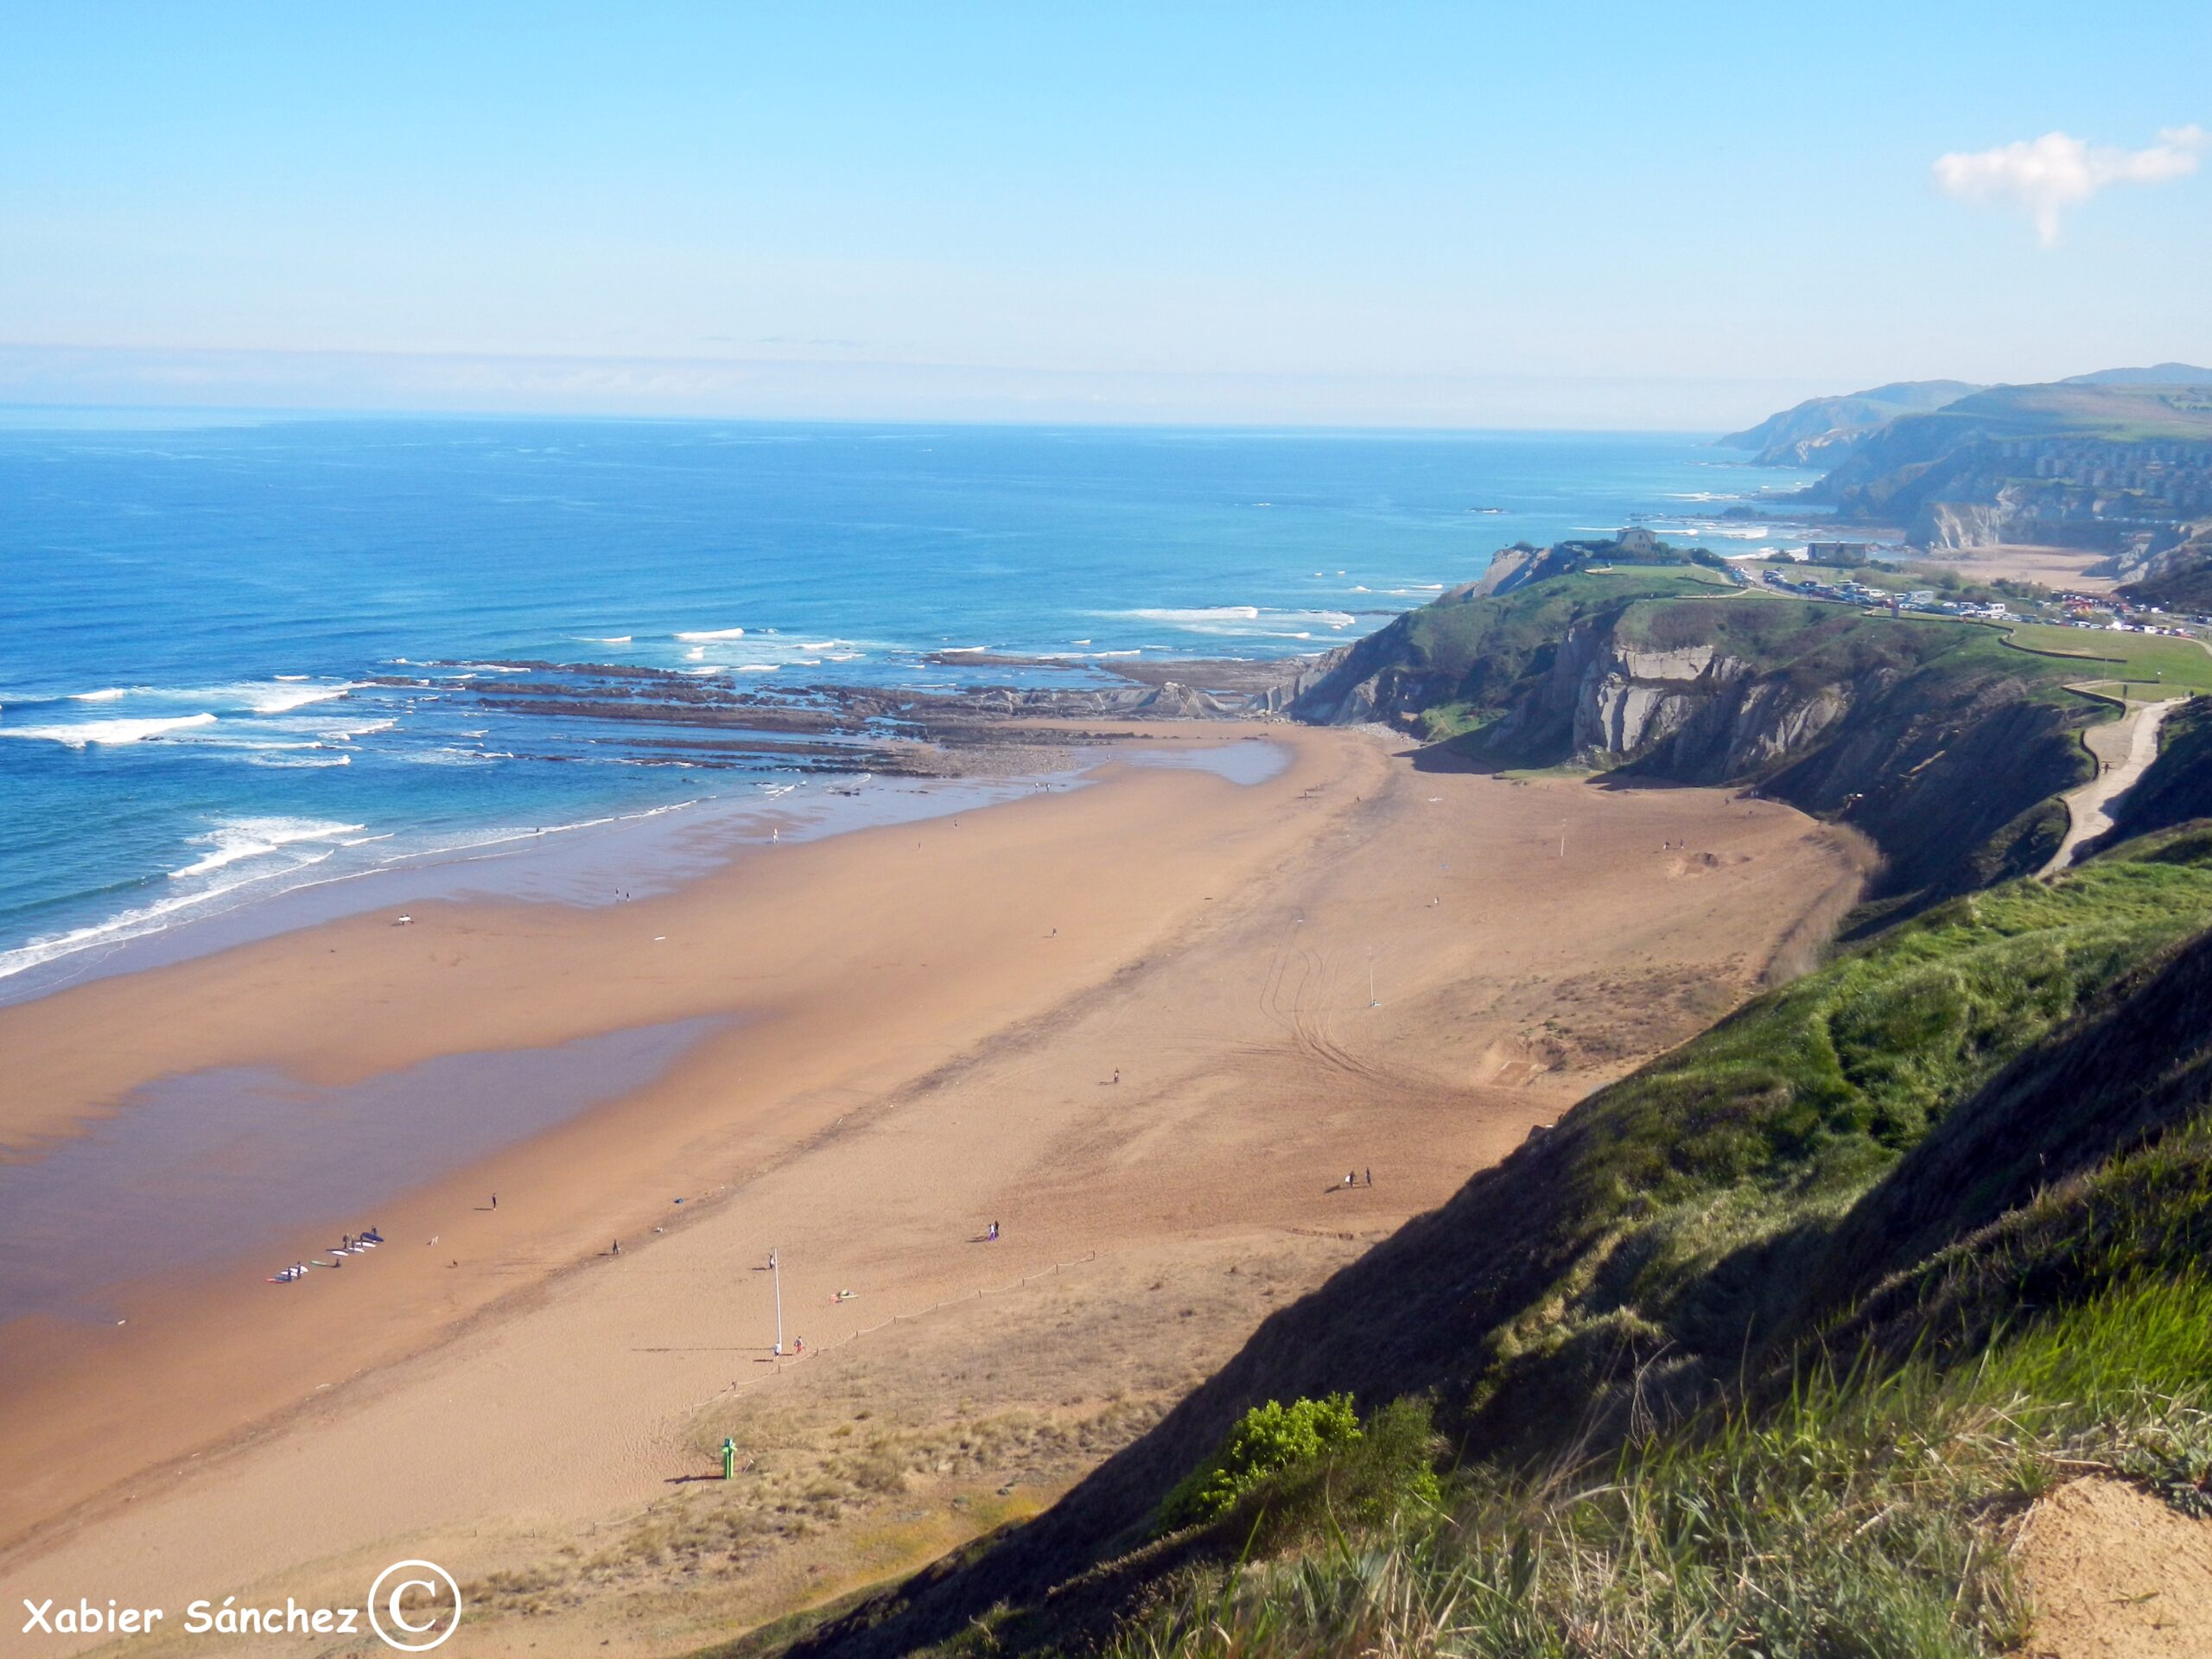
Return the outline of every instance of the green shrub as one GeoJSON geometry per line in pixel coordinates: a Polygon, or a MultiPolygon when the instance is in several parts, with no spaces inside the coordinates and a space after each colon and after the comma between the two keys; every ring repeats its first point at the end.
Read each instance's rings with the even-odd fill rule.
{"type": "Polygon", "coordinates": [[[1302,1398],[1286,1408],[1274,1402],[1249,1411],[1226,1439],[1220,1452],[1177,1487],[1161,1508],[1161,1525],[1171,1529],[1217,1519],[1243,1506],[1255,1512],[1249,1527],[1236,1523],[1253,1547],[1270,1551],[1347,1526],[1363,1528],[1416,1524],[1441,1512],[1445,1497],[1434,1465],[1446,1444],[1434,1427],[1430,1403],[1425,1399],[1402,1399],[1381,1408],[1362,1425],[1353,1418],[1351,1396],[1339,1394],[1319,1402],[1302,1398]]]}
{"type": "Polygon", "coordinates": [[[1430,1403],[1422,1398],[1396,1400],[1376,1411],[1350,1441],[1326,1452],[1306,1468],[1287,1471],[1272,1480],[1277,1533],[1317,1534],[1329,1525],[1356,1524],[1364,1528],[1414,1524],[1440,1510],[1444,1495],[1433,1466],[1445,1444],[1434,1427],[1430,1403]]]}
{"type": "MultiPolygon", "coordinates": [[[[2212,1365],[2207,1360],[2212,1281],[2188,1269],[2116,1282],[2080,1304],[2029,1319],[1974,1351],[1932,1351],[1889,1369],[1869,1350],[1857,1366],[1815,1368],[1787,1395],[1760,1406],[1735,1401],[1588,1463],[1524,1471],[1480,1462],[1461,1471],[1451,1525],[1405,1508],[1334,1512],[1344,1524],[1287,1540],[1256,1529],[1244,1560],[1192,1561],[1160,1586],[1102,1648],[1108,1659],[1368,1659],[1376,1655],[1452,1655],[1471,1659],[1738,1659],[1749,1653],[1816,1659],[1986,1659],[2018,1651],[2030,1636],[2030,1610],[2012,1564],[2010,1524],[2028,1500],[2069,1475],[2095,1469],[2139,1482],[2188,1514],[2212,1513],[2212,1365]]],[[[1384,1438],[1383,1412],[1358,1440],[1315,1461],[1306,1479],[1340,1476],[1384,1438]]],[[[1401,1402],[1400,1442],[1425,1440],[1426,1410],[1401,1402]]],[[[1266,1496],[1272,1505],[1295,1495],[1300,1478],[1285,1474],[1266,1496]]]]}
{"type": "Polygon", "coordinates": [[[1271,1477],[1319,1461],[1324,1454],[1356,1443],[1362,1436],[1350,1394],[1335,1394],[1319,1401],[1301,1397],[1287,1407],[1274,1400],[1249,1409],[1232,1428],[1218,1451],[1171,1491],[1162,1506],[1160,1520],[1168,1529],[1212,1520],[1228,1512],[1238,1500],[1271,1477]]]}

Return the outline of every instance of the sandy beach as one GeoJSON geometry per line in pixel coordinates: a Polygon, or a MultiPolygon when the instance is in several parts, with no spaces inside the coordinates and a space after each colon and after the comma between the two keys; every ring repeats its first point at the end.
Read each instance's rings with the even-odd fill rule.
{"type": "Polygon", "coordinates": [[[377,1089],[467,1056],[538,1054],[569,1089],[546,1123],[502,1117],[475,1154],[472,1122],[510,1104],[466,1091],[421,1100],[344,1154],[372,1210],[322,1214],[225,1255],[216,1249],[106,1293],[119,1325],[41,1314],[10,1326],[0,1365],[0,1577],[5,1593],[171,1605],[238,1591],[354,1595],[387,1560],[429,1554],[478,1590],[467,1651],[671,1652],[920,1559],[1037,1502],[1129,1435],[1265,1315],[1573,1102],[1749,995],[1790,928],[1851,878],[1844,854],[1794,810],[1727,794],[1427,772],[1374,732],[1162,724],[1139,740],[1154,751],[1264,741],[1289,762],[1264,783],[1195,769],[1109,764],[1093,784],[929,822],[748,851],[674,894],[602,909],[443,902],[353,918],[0,1010],[0,1141],[33,1167],[97,1132],[124,1136],[146,1092],[242,1067],[384,1109],[377,1089]],[[735,1529],[711,1451],[727,1433],[752,1448],[754,1512],[775,1482],[844,1483],[805,1525],[735,1529]],[[384,1248],[285,1286],[266,1274],[373,1223],[384,1248]],[[769,1250],[779,1250],[785,1334],[809,1351],[777,1363],[769,1250]],[[906,1459],[872,1486],[848,1465],[860,1440],[906,1459]],[[945,1426],[1013,1422],[982,1450],[945,1426]],[[644,1527],[715,1543],[632,1548],[644,1527]],[[592,1046],[667,1033],[617,1064],[592,1046]]]}
{"type": "Polygon", "coordinates": [[[2011,580],[2039,583],[2054,590],[2099,594],[2111,592],[2117,584],[2112,577],[2090,574],[2091,568],[2104,562],[2110,556],[2096,550],[2037,545],[1996,544],[1929,553],[1928,562],[1956,569],[1961,576],[1977,581],[2011,580]]]}

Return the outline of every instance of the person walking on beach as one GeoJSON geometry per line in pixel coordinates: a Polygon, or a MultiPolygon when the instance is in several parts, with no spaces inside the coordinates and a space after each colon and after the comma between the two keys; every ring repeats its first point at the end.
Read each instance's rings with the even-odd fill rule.
{"type": "Polygon", "coordinates": [[[613,1241],[611,1254],[618,1257],[621,1253],[619,1236],[613,1241]]]}
{"type": "Polygon", "coordinates": [[[995,1220],[989,1224],[986,1237],[988,1242],[995,1242],[1000,1237],[1000,1225],[995,1220]]]}
{"type": "Polygon", "coordinates": [[[491,1196],[491,1209],[496,1212],[499,1206],[498,1195],[494,1192],[491,1196]]]}

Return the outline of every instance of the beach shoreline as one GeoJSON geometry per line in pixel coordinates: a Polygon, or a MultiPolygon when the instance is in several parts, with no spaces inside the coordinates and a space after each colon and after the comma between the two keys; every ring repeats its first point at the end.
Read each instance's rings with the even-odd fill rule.
{"type": "MultiPolygon", "coordinates": [[[[126,910],[66,937],[35,939],[1,955],[38,958],[0,976],[0,1008],[105,978],[158,968],[346,917],[429,899],[547,902],[594,906],[619,901],[626,891],[658,894],[712,871],[755,842],[811,839],[980,809],[1041,787],[1078,785],[1098,760],[1081,758],[1095,743],[1089,734],[1070,730],[1067,748],[968,749],[938,777],[810,773],[569,823],[486,833],[449,846],[430,846],[326,874],[320,865],[248,872],[233,888],[126,910]]],[[[391,841],[385,832],[362,837],[362,844],[391,841]]]]}
{"type": "Polygon", "coordinates": [[[1418,770],[1399,745],[1369,731],[1159,724],[1128,747],[1213,750],[1256,735],[1290,756],[1278,775],[1241,784],[1192,767],[1107,766],[1087,787],[744,855],[664,895],[607,907],[435,902],[404,927],[362,915],[0,1010],[0,1041],[22,1058],[11,1136],[63,1132],[154,1080],[251,1065],[324,1090],[356,1087],[453,1054],[522,1050],[707,1020],[647,1081],[265,1254],[268,1267],[373,1223],[387,1243],[344,1268],[272,1287],[244,1259],[129,1287],[111,1326],[43,1321],[0,1370],[0,1484],[13,1493],[0,1567],[10,1586],[149,1594],[187,1583],[245,1584],[352,1558],[365,1540],[440,1531],[474,1514],[587,1517],[655,1490],[693,1414],[759,1362],[772,1332],[751,1271],[779,1243],[803,1269],[795,1301],[813,1344],[1064,1260],[1202,1256],[1206,1239],[1376,1231],[1440,1199],[1580,1093],[1748,992],[1787,929],[1846,868],[1816,827],[1789,809],[1707,791],[1616,791],[1418,770]],[[454,1465],[443,1478],[389,1465],[394,1446],[423,1446],[454,1465]],[[1349,1147],[1383,1179],[1344,1194],[1330,1171],[1349,1147]],[[821,1312],[829,1288],[859,1286],[867,1314],[821,1312]],[[518,1472],[526,1446],[555,1445],[570,1465],[518,1472]],[[702,1313],[724,1338],[668,1345],[702,1313]],[[995,1218],[1009,1236],[979,1255],[967,1241],[995,1218]],[[1572,860],[1555,853],[1560,815],[1575,819],[1572,860]]]}
{"type": "MultiPolygon", "coordinates": [[[[105,1287],[99,1306],[22,1321],[0,1360],[0,1420],[16,1429],[91,1374],[183,1363],[181,1355],[121,1356],[115,1332],[146,1337],[156,1307],[244,1316],[246,1340],[267,1342],[290,1324],[285,1305],[326,1288],[320,1281],[265,1288],[265,1273],[334,1250],[341,1234],[379,1225],[391,1242],[379,1255],[351,1260],[356,1285],[395,1276],[402,1234],[418,1252],[456,1242],[434,1217],[473,1214],[504,1181],[511,1194],[569,1155],[572,1143],[602,1141],[658,1100],[682,1099],[696,1116],[732,1045],[743,1049],[779,1019],[820,1029],[826,1018],[788,989],[756,989],[766,975],[696,975],[675,993],[634,968],[661,945],[688,949],[680,918],[720,886],[738,888],[740,906],[775,908],[778,885],[822,892],[872,872],[880,890],[899,861],[993,806],[1052,812],[1096,788],[1103,753],[1088,767],[1056,772],[988,795],[948,791],[919,818],[899,815],[860,827],[797,819],[790,841],[771,840],[758,812],[675,882],[624,904],[579,906],[562,899],[444,897],[445,868],[423,870],[424,887],[411,893],[392,872],[378,903],[0,1008],[0,1044],[15,1059],[0,1122],[14,1176],[35,1179],[44,1164],[101,1128],[136,1128],[137,1093],[187,1077],[226,1082],[251,1068],[331,1090],[354,1089],[458,1055],[558,1052],[619,1033],[687,1024],[702,1030],[637,1086],[598,1091],[569,1114],[458,1161],[426,1154],[427,1175],[398,1147],[385,1192],[298,1222],[277,1237],[105,1287]],[[564,944],[588,959],[613,932],[628,938],[627,966],[563,964],[563,1005],[524,992],[538,951],[564,944]],[[468,970],[476,993],[441,1008],[451,990],[423,984],[439,968],[468,970]],[[487,986],[471,946],[510,947],[502,983],[487,986]],[[361,1004],[406,999],[412,982],[416,1001],[379,1020],[359,1017],[361,1004]],[[619,1007],[596,994],[606,978],[626,977],[632,992],[619,1007]],[[304,989],[284,982],[305,973],[317,982],[304,989]]],[[[589,1257],[589,1241],[664,1226],[715,1194],[668,1174],[669,1197],[575,1204],[553,1224],[505,1243],[496,1274],[532,1282],[589,1257]]],[[[1147,798],[1135,817],[1164,817],[1150,799],[1243,790],[1215,771],[1121,765],[1122,789],[1147,798]]],[[[1205,723],[1148,729],[1122,748],[1159,755],[1176,745],[1211,754],[1259,734],[1205,723]]],[[[388,1363],[421,1345],[414,1330],[403,1340],[355,1345],[348,1374],[388,1363]]],[[[747,1149],[754,1155],[843,1116],[812,1113],[778,1125],[747,1149]]],[[[440,1324],[474,1319],[508,1291],[437,1299],[440,1324]]],[[[809,995],[833,1003],[850,963],[817,963],[809,995]]],[[[256,1401],[268,1409],[305,1380],[265,1376],[256,1401]]],[[[1043,923],[1036,931],[1064,957],[1077,954],[1072,913],[1065,944],[1043,923]]],[[[244,1427],[258,1411],[224,1413],[208,1400],[206,1414],[244,1427]]],[[[34,1502],[41,1479],[24,1471],[17,1491],[34,1502]]],[[[848,938],[867,938],[856,911],[843,920],[848,938]]],[[[275,1098],[270,1113],[300,1109],[300,1098],[275,1098]]],[[[210,1156],[238,1158],[234,1143],[205,1148],[210,1156]]],[[[281,1116],[261,1126],[270,1135],[288,1133],[281,1116]]],[[[804,926],[791,928],[789,944],[804,950],[804,926]]],[[[791,1036],[788,1047],[837,1046],[791,1036]]],[[[156,1436],[157,1453],[186,1448],[156,1436]]]]}

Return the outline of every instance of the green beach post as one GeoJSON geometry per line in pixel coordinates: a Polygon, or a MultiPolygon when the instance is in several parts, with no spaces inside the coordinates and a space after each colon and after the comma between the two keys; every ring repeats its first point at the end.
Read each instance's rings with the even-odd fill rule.
{"type": "Polygon", "coordinates": [[[735,1465],[736,1449],[734,1438],[726,1437],[721,1451],[723,1474],[725,1481],[734,1479],[735,1465]]]}

